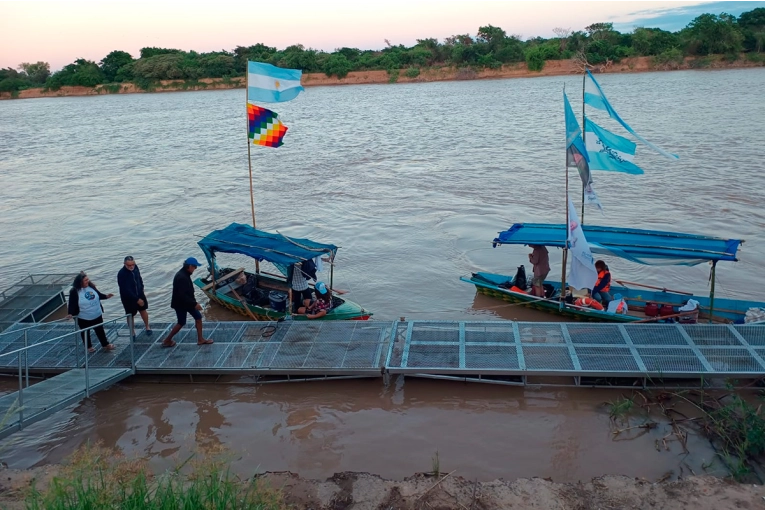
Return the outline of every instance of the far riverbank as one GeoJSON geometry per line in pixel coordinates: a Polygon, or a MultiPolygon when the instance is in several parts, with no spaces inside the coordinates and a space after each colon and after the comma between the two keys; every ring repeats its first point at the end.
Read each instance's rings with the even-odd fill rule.
{"type": "MultiPolygon", "coordinates": [[[[323,73],[303,73],[302,82],[305,87],[365,84],[409,83],[464,80],[522,78],[567,75],[579,73],[581,69],[575,60],[547,60],[542,71],[530,71],[524,63],[505,65],[497,69],[481,69],[449,67],[415,69],[403,69],[393,73],[383,70],[375,70],[351,72],[344,78],[330,77],[323,73]]],[[[65,86],[58,90],[45,90],[41,88],[28,89],[13,93],[0,93],[0,99],[26,99],[46,97],[59,97],[156,92],[168,92],[192,90],[213,90],[243,88],[245,80],[241,78],[208,78],[197,80],[164,80],[144,90],[133,83],[100,85],[96,87],[65,86]]],[[[623,73],[699,69],[726,69],[762,67],[765,63],[759,59],[740,58],[734,61],[726,60],[722,55],[696,58],[686,57],[682,63],[656,64],[653,57],[637,57],[624,59],[612,65],[595,67],[597,73],[623,73]]]]}

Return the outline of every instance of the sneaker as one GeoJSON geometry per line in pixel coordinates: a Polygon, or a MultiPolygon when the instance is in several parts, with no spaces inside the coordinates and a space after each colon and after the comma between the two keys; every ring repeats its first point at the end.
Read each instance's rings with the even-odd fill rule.
{"type": "Polygon", "coordinates": [[[146,337],[147,336],[152,336],[153,332],[153,330],[149,329],[145,330],[146,337]]]}

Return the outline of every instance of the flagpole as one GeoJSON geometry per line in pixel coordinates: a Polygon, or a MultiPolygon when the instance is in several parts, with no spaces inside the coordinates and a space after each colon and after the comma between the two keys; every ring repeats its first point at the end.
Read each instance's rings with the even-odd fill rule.
{"type": "Polygon", "coordinates": [[[252,176],[251,151],[249,135],[249,115],[247,111],[247,108],[249,104],[249,100],[248,73],[246,72],[245,80],[246,98],[246,110],[247,114],[246,118],[247,124],[247,140],[248,162],[249,172],[250,188],[251,206],[252,220],[253,228],[256,228],[256,222],[254,204],[253,177],[252,176]]]}
{"type": "MultiPolygon", "coordinates": [[[[249,103],[249,93],[248,80],[249,70],[250,69],[246,69],[245,76],[246,104],[247,140],[248,163],[251,205],[252,220],[253,228],[256,228],[256,221],[254,205],[254,196],[252,172],[250,139],[249,138],[249,113],[247,110],[249,103]]],[[[259,262],[256,258],[255,265],[257,274],[259,274],[259,262]]],[[[249,61],[248,63],[248,68],[249,68],[249,61]]]]}
{"type": "MultiPolygon", "coordinates": [[[[565,159],[565,185],[566,189],[565,198],[566,202],[565,207],[566,214],[565,212],[566,221],[564,227],[564,245],[562,257],[562,271],[561,278],[560,301],[560,308],[562,311],[565,302],[566,286],[566,269],[568,245],[569,217],[568,199],[569,193],[569,182],[568,159],[568,148],[564,151],[565,159]]],[[[564,98],[565,96],[565,84],[564,86],[564,98]]]]}
{"type": "MultiPolygon", "coordinates": [[[[582,112],[583,116],[582,125],[582,140],[586,152],[586,127],[585,104],[585,96],[586,74],[586,68],[585,66],[583,76],[583,82],[582,95],[583,101],[582,112]]],[[[583,180],[582,185],[582,202],[580,224],[584,224],[585,202],[585,184],[583,180]]]]}

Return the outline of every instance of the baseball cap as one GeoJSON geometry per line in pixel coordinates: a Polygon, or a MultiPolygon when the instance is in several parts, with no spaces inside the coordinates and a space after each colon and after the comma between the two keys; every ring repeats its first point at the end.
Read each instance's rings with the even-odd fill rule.
{"type": "Polygon", "coordinates": [[[327,289],[325,283],[320,281],[316,283],[315,287],[316,291],[323,295],[327,293],[327,289]]]}
{"type": "Polygon", "coordinates": [[[193,257],[188,257],[184,262],[185,265],[191,265],[196,267],[200,267],[201,265],[202,264],[193,257]]]}

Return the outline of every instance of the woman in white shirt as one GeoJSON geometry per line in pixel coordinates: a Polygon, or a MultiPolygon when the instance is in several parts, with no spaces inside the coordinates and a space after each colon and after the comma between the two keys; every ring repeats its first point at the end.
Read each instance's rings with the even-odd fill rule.
{"type": "MultiPolygon", "coordinates": [[[[109,343],[103,325],[103,308],[100,301],[113,297],[113,294],[104,294],[99,291],[83,271],[75,279],[69,294],[68,311],[68,318],[76,317],[78,328],[83,329],[95,326],[94,330],[104,350],[110,351],[115,349],[114,345],[109,343]]],[[[87,341],[88,352],[95,352],[91,342],[90,330],[81,333],[83,342],[87,341]]]]}

